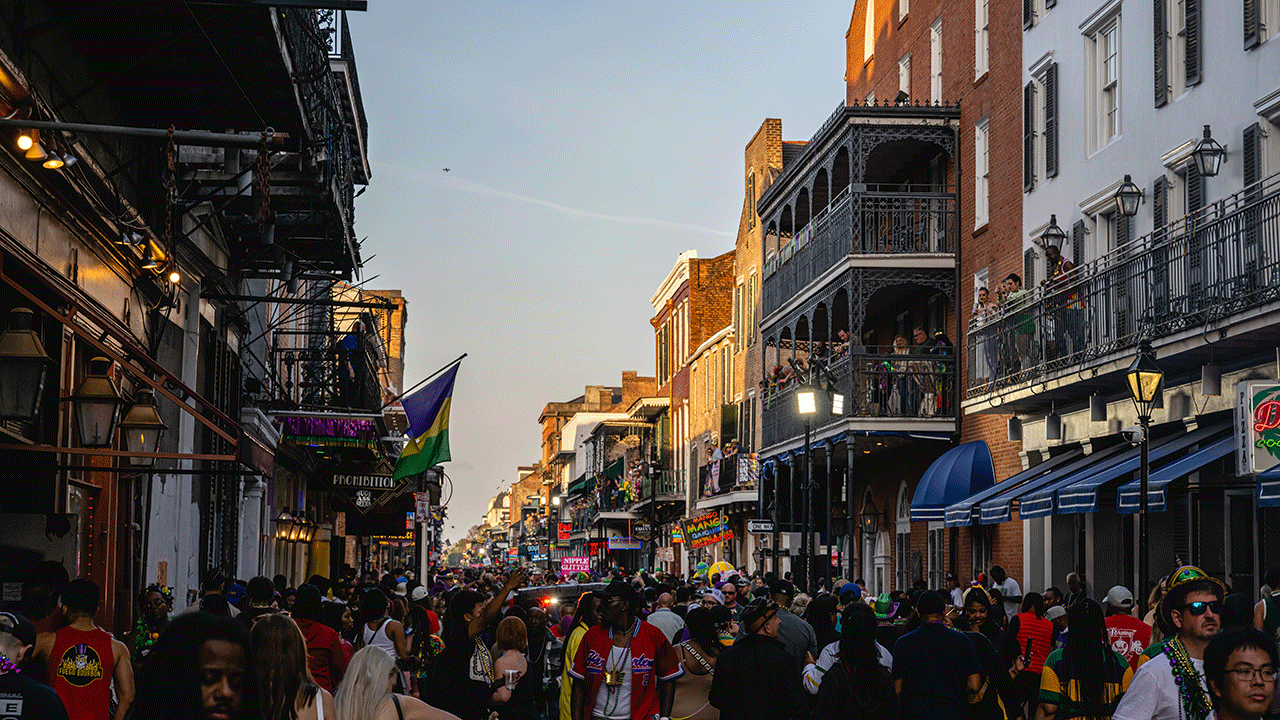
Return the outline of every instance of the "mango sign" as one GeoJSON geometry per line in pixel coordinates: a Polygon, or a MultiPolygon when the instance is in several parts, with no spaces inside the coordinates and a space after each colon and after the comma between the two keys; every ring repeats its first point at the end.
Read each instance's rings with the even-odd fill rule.
{"type": "Polygon", "coordinates": [[[718,511],[712,511],[701,516],[687,520],[684,524],[684,540],[691,548],[695,549],[733,538],[734,536],[720,517],[718,511]]]}

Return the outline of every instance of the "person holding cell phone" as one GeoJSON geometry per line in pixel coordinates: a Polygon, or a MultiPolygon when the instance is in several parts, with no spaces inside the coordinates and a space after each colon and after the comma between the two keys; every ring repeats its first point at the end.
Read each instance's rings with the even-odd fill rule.
{"type": "Polygon", "coordinates": [[[1045,612],[1042,596],[1033,592],[1025,595],[1022,600],[1022,611],[1011,618],[1005,632],[1004,645],[1005,661],[1012,667],[1020,659],[1024,667],[1015,678],[1012,694],[1016,707],[1011,709],[1011,714],[1029,718],[1037,703],[1044,663],[1052,649],[1054,624],[1043,616],[1045,612]]]}

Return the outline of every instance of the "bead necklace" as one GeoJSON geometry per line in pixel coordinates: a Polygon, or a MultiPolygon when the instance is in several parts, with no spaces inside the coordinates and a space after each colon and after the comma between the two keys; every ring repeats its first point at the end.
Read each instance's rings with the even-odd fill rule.
{"type": "Polygon", "coordinates": [[[21,673],[21,669],[15,664],[4,654],[0,652],[0,674],[4,674],[10,672],[21,673]]]}
{"type": "Polygon", "coordinates": [[[1180,709],[1185,713],[1184,717],[1204,720],[1210,712],[1212,707],[1208,694],[1200,682],[1199,676],[1185,647],[1179,638],[1175,638],[1166,645],[1166,652],[1168,656],[1172,674],[1180,697],[1180,709]]]}
{"type": "Polygon", "coordinates": [[[133,656],[134,660],[139,661],[149,654],[151,648],[157,641],[160,633],[148,623],[144,615],[140,615],[137,622],[135,630],[135,644],[133,656]]]}
{"type": "MultiPolygon", "coordinates": [[[[635,623],[631,629],[627,644],[624,649],[619,661],[615,664],[610,672],[606,666],[605,680],[606,698],[605,716],[611,717],[615,714],[620,700],[620,690],[623,680],[620,673],[621,669],[626,667],[630,661],[631,649],[631,643],[634,639],[635,633],[639,626],[639,619],[637,618],[635,623]],[[615,685],[608,682],[610,675],[618,680],[615,685]],[[612,705],[608,704],[611,699],[612,705]]],[[[611,628],[608,636],[612,638],[613,633],[611,628]]]]}

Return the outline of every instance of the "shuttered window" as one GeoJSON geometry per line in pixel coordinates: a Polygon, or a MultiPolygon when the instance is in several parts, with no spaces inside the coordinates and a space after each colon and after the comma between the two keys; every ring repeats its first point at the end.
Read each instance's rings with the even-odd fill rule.
{"type": "Polygon", "coordinates": [[[1167,196],[1168,184],[1164,174],[1155,178],[1152,188],[1151,200],[1153,220],[1153,227],[1157,237],[1161,236],[1161,229],[1168,223],[1167,212],[1167,196]]]}
{"type": "Polygon", "coordinates": [[[1044,132],[1045,174],[1046,178],[1056,177],[1058,173],[1058,129],[1057,120],[1058,98],[1058,87],[1057,83],[1058,69],[1058,63],[1051,63],[1046,70],[1043,78],[1044,100],[1044,132]]]}
{"type": "Polygon", "coordinates": [[[1262,0],[1243,0],[1243,13],[1244,49],[1248,50],[1260,44],[1262,37],[1261,26],[1260,7],[1262,0]]]}
{"type": "Polygon", "coordinates": [[[1201,26],[1200,0],[1183,0],[1185,17],[1184,37],[1185,41],[1185,84],[1189,87],[1199,83],[1202,75],[1201,26]]]}
{"type": "Polygon", "coordinates": [[[1036,283],[1037,254],[1034,248],[1029,248],[1024,251],[1023,284],[1023,288],[1028,288],[1033,287],[1036,283]]]}
{"type": "Polygon", "coordinates": [[[1028,83],[1024,88],[1024,191],[1031,191],[1034,186],[1035,162],[1035,92],[1034,83],[1028,83]]]}
{"type": "Polygon", "coordinates": [[[1072,225],[1071,241],[1072,245],[1071,250],[1071,254],[1075,257],[1077,261],[1083,261],[1085,255],[1084,251],[1085,231],[1085,224],[1083,220],[1078,220],[1072,225]]]}
{"type": "Polygon", "coordinates": [[[1023,0],[1023,29],[1026,30],[1032,27],[1034,20],[1034,0],[1023,0]]]}
{"type": "Polygon", "coordinates": [[[1261,197],[1261,188],[1258,184],[1261,179],[1261,144],[1262,132],[1259,122],[1244,128],[1242,146],[1244,183],[1247,198],[1254,200],[1261,197]]]}
{"type": "Polygon", "coordinates": [[[1165,106],[1169,101],[1168,62],[1168,34],[1167,29],[1168,23],[1167,0],[1154,0],[1153,25],[1154,59],[1153,79],[1154,85],[1154,106],[1157,108],[1165,106]]]}

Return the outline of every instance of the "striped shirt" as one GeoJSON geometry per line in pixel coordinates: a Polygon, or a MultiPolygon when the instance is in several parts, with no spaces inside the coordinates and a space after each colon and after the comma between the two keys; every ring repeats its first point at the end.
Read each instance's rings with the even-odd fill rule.
{"type": "MultiPolygon", "coordinates": [[[[1080,687],[1061,650],[1056,650],[1046,659],[1041,678],[1040,702],[1058,706],[1056,717],[1062,720],[1084,717],[1087,710],[1082,704],[1080,687]]],[[[1123,656],[1108,648],[1102,672],[1104,700],[1103,713],[1099,719],[1111,717],[1123,695],[1128,689],[1133,676],[1133,670],[1123,656]]]]}

